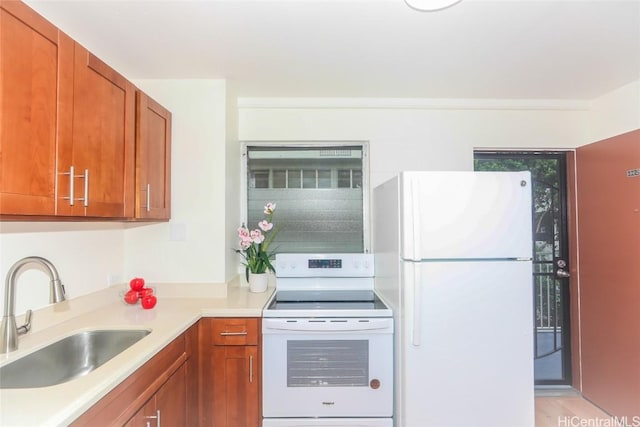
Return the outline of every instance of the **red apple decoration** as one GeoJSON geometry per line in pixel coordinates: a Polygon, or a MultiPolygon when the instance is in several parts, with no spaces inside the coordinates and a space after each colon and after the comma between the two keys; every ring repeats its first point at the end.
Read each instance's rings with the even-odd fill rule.
{"type": "Polygon", "coordinates": [[[131,304],[136,304],[139,298],[138,293],[138,292],[134,290],[130,290],[124,295],[124,299],[126,303],[131,304]]]}
{"type": "Polygon", "coordinates": [[[143,289],[145,284],[145,282],[143,278],[142,278],[137,277],[130,280],[130,288],[135,291],[139,291],[143,289]]]}
{"type": "Polygon", "coordinates": [[[151,309],[156,305],[157,301],[157,297],[152,294],[150,294],[143,297],[142,298],[142,307],[145,309],[151,309]]]}
{"type": "Polygon", "coordinates": [[[137,291],[139,298],[141,298],[148,295],[152,295],[154,292],[155,291],[151,288],[142,288],[142,289],[137,291]]]}

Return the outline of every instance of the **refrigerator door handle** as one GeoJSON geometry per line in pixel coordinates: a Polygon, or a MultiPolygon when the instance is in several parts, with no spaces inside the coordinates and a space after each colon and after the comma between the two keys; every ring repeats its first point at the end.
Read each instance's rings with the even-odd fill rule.
{"type": "Polygon", "coordinates": [[[419,186],[418,181],[412,178],[410,185],[411,190],[412,214],[412,222],[413,226],[412,235],[412,241],[413,250],[412,259],[418,260],[422,257],[420,244],[421,236],[421,216],[419,186]]]}
{"type": "Polygon", "coordinates": [[[412,331],[412,346],[420,348],[421,344],[422,307],[422,296],[421,269],[421,265],[412,262],[413,276],[413,298],[413,308],[412,331]]]}

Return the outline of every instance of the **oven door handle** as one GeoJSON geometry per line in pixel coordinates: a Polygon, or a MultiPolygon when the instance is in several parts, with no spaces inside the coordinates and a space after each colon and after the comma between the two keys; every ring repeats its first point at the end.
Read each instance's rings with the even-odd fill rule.
{"type": "Polygon", "coordinates": [[[350,319],[346,320],[336,319],[263,319],[263,333],[278,333],[274,331],[296,331],[359,332],[359,331],[368,332],[374,331],[388,333],[393,333],[393,320],[389,318],[383,319],[370,319],[366,320],[350,319]]]}

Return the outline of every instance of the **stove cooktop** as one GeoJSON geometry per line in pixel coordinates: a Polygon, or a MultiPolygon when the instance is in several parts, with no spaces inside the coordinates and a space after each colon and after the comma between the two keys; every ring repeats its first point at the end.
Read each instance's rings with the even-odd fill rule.
{"type": "Polygon", "coordinates": [[[284,318],[292,317],[299,318],[317,318],[392,317],[392,312],[374,291],[374,258],[372,254],[354,253],[325,253],[321,254],[276,254],[276,291],[263,311],[263,317],[284,318]]]}
{"type": "Polygon", "coordinates": [[[263,317],[391,317],[391,311],[387,306],[377,295],[374,291],[366,290],[316,291],[277,291],[263,311],[263,317]]]}

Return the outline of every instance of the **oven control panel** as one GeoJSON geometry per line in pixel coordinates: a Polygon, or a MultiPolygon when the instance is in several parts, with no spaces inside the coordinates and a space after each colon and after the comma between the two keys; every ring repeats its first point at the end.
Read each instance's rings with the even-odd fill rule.
{"type": "Polygon", "coordinates": [[[276,273],[276,277],[296,277],[300,278],[311,277],[374,277],[374,254],[351,253],[335,254],[277,254],[275,263],[276,273]]]}

